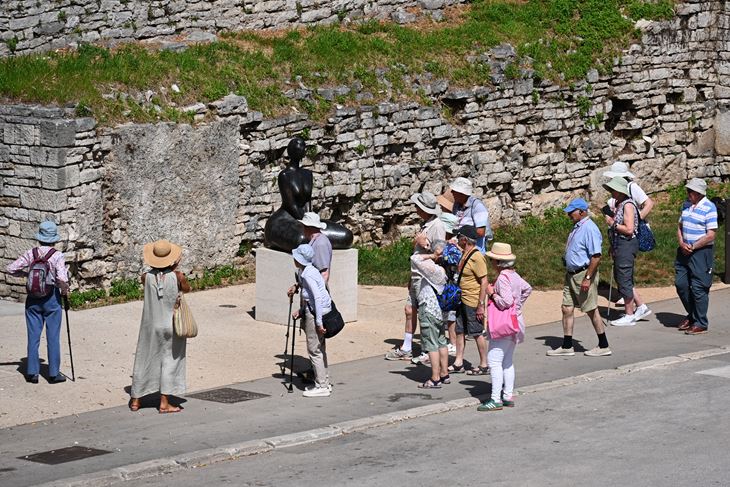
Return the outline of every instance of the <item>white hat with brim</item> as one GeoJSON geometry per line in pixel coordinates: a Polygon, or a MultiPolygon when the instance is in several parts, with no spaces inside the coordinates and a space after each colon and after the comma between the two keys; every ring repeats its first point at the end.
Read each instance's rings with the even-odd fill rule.
{"type": "Polygon", "coordinates": [[[621,177],[628,179],[634,179],[635,175],[628,170],[628,166],[625,162],[617,161],[611,165],[610,170],[603,173],[603,176],[608,178],[621,177]]]}
{"type": "Polygon", "coordinates": [[[707,184],[703,179],[699,178],[693,178],[686,184],[686,188],[702,195],[705,196],[707,191],[707,184]]]}
{"type": "Polygon", "coordinates": [[[420,193],[417,193],[411,196],[410,200],[415,204],[422,210],[427,213],[433,215],[437,215],[441,214],[441,210],[436,198],[432,193],[428,192],[424,192],[420,193]]]}
{"type": "Polygon", "coordinates": [[[157,241],[145,244],[143,251],[143,259],[146,264],[153,268],[163,269],[171,266],[176,263],[180,259],[182,252],[181,247],[166,240],[159,240],[157,241]]]}
{"type": "Polygon", "coordinates": [[[320,218],[318,214],[313,212],[306,212],[301,220],[297,220],[305,226],[309,227],[313,227],[321,229],[325,229],[327,227],[326,223],[321,222],[320,218]]]}
{"type": "Polygon", "coordinates": [[[509,261],[516,260],[516,256],[512,252],[511,245],[506,243],[496,242],[492,246],[491,250],[486,252],[487,257],[494,260],[509,261]]]}
{"type": "Polygon", "coordinates": [[[411,258],[412,268],[434,288],[439,295],[442,292],[447,280],[445,269],[430,259],[424,259],[422,254],[414,254],[411,258]]]}
{"type": "Polygon", "coordinates": [[[455,192],[469,196],[473,195],[473,188],[472,183],[469,179],[462,177],[457,177],[450,185],[450,189],[455,192]]]}
{"type": "Polygon", "coordinates": [[[311,245],[307,244],[301,244],[296,248],[292,251],[292,255],[295,261],[304,266],[311,265],[313,260],[314,254],[314,250],[311,245]]]}
{"type": "Polygon", "coordinates": [[[608,183],[603,184],[603,188],[610,192],[612,190],[616,191],[630,197],[631,196],[629,190],[627,181],[622,177],[616,177],[612,178],[608,183]]]}
{"type": "Polygon", "coordinates": [[[442,222],[444,226],[445,232],[452,235],[456,233],[456,229],[459,221],[457,216],[451,213],[445,213],[445,212],[438,216],[442,222]]]}

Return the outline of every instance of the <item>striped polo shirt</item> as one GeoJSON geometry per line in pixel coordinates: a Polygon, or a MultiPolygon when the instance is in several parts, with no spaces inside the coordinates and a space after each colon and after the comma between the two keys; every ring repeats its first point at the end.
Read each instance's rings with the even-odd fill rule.
{"type": "Polygon", "coordinates": [[[679,220],[682,231],[682,237],[685,243],[689,244],[693,244],[706,234],[709,230],[718,229],[717,212],[715,204],[710,201],[705,196],[693,207],[688,200],[683,203],[681,216],[679,220]]]}

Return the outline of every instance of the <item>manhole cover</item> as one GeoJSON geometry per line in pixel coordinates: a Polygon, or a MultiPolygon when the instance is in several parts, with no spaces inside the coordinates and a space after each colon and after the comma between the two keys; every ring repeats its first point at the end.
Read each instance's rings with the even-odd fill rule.
{"type": "Polygon", "coordinates": [[[73,446],[19,457],[17,458],[34,462],[52,465],[60,464],[83,459],[106,454],[111,453],[110,451],[103,450],[79,446],[73,446]]]}
{"type": "Polygon", "coordinates": [[[223,403],[234,403],[268,397],[270,395],[230,388],[222,388],[188,395],[187,397],[223,403]]]}

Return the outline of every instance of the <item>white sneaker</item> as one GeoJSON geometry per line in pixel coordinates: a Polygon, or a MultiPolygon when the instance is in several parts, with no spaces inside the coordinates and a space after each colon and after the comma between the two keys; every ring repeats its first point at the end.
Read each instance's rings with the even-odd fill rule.
{"type": "Polygon", "coordinates": [[[637,308],[634,314],[635,320],[638,321],[648,316],[652,313],[652,310],[648,308],[647,304],[643,304],[637,308]]]}
{"type": "Polygon", "coordinates": [[[305,390],[302,395],[305,397],[329,397],[331,394],[331,387],[323,387],[317,386],[305,390]]]}
{"type": "Polygon", "coordinates": [[[430,359],[429,355],[425,352],[423,352],[417,357],[411,358],[411,362],[414,364],[418,364],[420,363],[426,365],[430,365],[430,359]]]}
{"type": "Polygon", "coordinates": [[[636,325],[636,319],[635,315],[631,315],[625,314],[620,318],[612,321],[609,323],[613,326],[632,326],[636,325]]]}
{"type": "Polygon", "coordinates": [[[456,348],[454,344],[450,343],[447,344],[448,353],[449,355],[454,356],[456,355],[456,348]]]}
{"type": "Polygon", "coordinates": [[[608,356],[612,355],[611,349],[607,347],[605,348],[596,347],[592,349],[584,352],[585,357],[586,356],[595,357],[608,356]]]}
{"type": "MultiPolygon", "coordinates": [[[[333,389],[333,385],[330,383],[328,383],[326,387],[331,392],[333,389]]],[[[311,387],[306,387],[305,390],[312,390],[318,387],[316,386],[309,386],[311,387]]]]}
{"type": "Polygon", "coordinates": [[[560,348],[548,350],[546,353],[547,356],[574,356],[575,354],[574,349],[573,347],[569,348],[565,348],[559,347],[560,348]]]}

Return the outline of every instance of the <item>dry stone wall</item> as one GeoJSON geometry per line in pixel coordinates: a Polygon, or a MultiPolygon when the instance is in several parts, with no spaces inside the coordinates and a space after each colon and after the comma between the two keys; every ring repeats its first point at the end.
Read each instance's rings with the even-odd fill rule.
{"type": "MultiPolygon", "coordinates": [[[[677,6],[677,18],[668,22],[642,24],[643,40],[625,51],[608,76],[593,72],[570,88],[531,79],[502,80],[494,86],[465,89],[450,87],[445,80],[431,80],[422,87],[434,102],[429,106],[412,103],[381,103],[373,106],[337,107],[325,124],[313,123],[303,113],[270,120],[248,109],[244,98],[232,95],[203,109],[213,121],[196,126],[168,124],[96,128],[92,119],[78,119],[62,110],[37,107],[7,106],[0,109],[0,239],[0,267],[31,244],[37,223],[48,216],[59,222],[76,287],[108,286],[113,279],[132,277],[141,269],[141,244],[166,235],[187,247],[183,270],[206,268],[232,262],[240,243],[260,244],[266,219],[281,203],[275,182],[289,138],[300,133],[307,138],[308,155],[303,164],[315,173],[314,209],[349,226],[361,242],[378,244],[413,231],[416,219],[407,197],[424,188],[438,194],[449,180],[460,175],[471,178],[489,207],[495,224],[508,224],[581,194],[601,202],[600,175],[613,160],[626,161],[648,191],[656,191],[694,176],[722,180],[730,175],[730,12],[722,2],[688,2],[677,6]]],[[[22,293],[22,282],[0,273],[0,296],[19,297],[22,293]]],[[[502,63],[511,51],[503,46],[489,54],[502,63]]]]}
{"type": "Polygon", "coordinates": [[[150,1],[134,0],[5,0],[0,3],[0,41],[0,56],[78,47],[79,43],[115,43],[144,40],[173,41],[210,41],[221,31],[285,28],[316,24],[329,24],[352,19],[369,18],[392,19],[399,22],[415,21],[415,15],[406,9],[418,8],[439,19],[444,7],[462,2],[462,0],[154,0],[150,1]]]}

